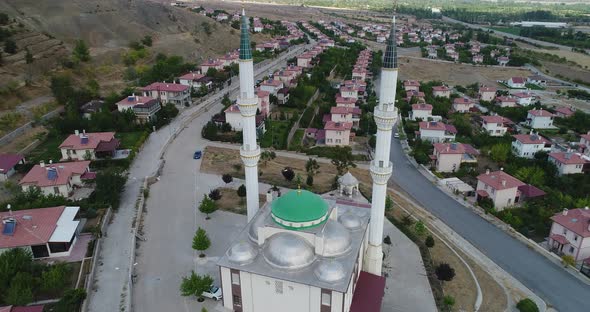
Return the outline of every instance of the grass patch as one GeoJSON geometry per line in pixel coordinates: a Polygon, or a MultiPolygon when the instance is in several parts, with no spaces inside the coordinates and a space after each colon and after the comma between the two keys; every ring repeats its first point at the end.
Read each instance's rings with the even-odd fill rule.
{"type": "Polygon", "coordinates": [[[537,84],[528,83],[524,85],[526,86],[526,88],[533,90],[545,90],[545,88],[541,86],[535,85],[537,84]]]}
{"type": "Polygon", "coordinates": [[[292,139],[291,143],[289,147],[289,150],[295,151],[299,151],[301,148],[301,146],[303,138],[305,131],[304,129],[297,129],[292,139]]]}
{"type": "Polygon", "coordinates": [[[266,127],[266,131],[260,143],[261,147],[265,148],[272,147],[279,149],[286,149],[287,145],[287,140],[291,125],[291,121],[268,120],[266,127]]]}
{"type": "Polygon", "coordinates": [[[138,132],[120,132],[116,133],[115,137],[120,140],[120,148],[125,149],[130,149],[134,148],[145,132],[141,131],[136,131],[138,132]]]}
{"type": "Polygon", "coordinates": [[[519,36],[520,34],[520,27],[489,27],[492,29],[496,31],[504,32],[507,33],[519,36]]]}
{"type": "Polygon", "coordinates": [[[38,163],[42,160],[47,163],[49,160],[58,161],[61,159],[61,153],[59,147],[60,144],[66,139],[67,135],[51,135],[46,137],[44,141],[27,155],[28,161],[34,164],[38,163]]]}
{"type": "Polygon", "coordinates": [[[25,118],[22,114],[15,112],[10,112],[0,117],[0,134],[3,135],[12,131],[20,126],[25,123],[25,118]]]}

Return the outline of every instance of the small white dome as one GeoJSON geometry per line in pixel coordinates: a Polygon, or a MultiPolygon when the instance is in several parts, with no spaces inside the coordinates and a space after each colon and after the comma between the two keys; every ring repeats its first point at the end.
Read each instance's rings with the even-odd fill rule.
{"type": "Polygon", "coordinates": [[[351,236],[349,231],[341,224],[333,220],[329,220],[324,228],[323,236],[324,242],[324,247],[323,256],[329,257],[341,255],[349,251],[351,244],[351,236]]]}
{"type": "Polygon", "coordinates": [[[251,263],[255,259],[258,254],[258,251],[252,244],[245,241],[240,241],[242,242],[237,243],[230,248],[226,253],[229,261],[235,263],[242,265],[251,263]]]}
{"type": "Polygon", "coordinates": [[[287,232],[281,232],[271,236],[266,241],[263,248],[263,255],[265,260],[270,264],[278,268],[290,270],[303,268],[313,263],[316,258],[314,248],[303,238],[295,234],[287,232]]]}
{"type": "Polygon", "coordinates": [[[341,215],[338,219],[339,222],[346,228],[350,230],[355,230],[360,229],[360,228],[362,224],[361,219],[356,215],[350,212],[341,215]]]}
{"type": "Polygon", "coordinates": [[[339,261],[324,260],[319,262],[316,266],[314,270],[314,274],[315,274],[317,278],[324,282],[336,282],[342,280],[345,276],[345,272],[344,267],[339,261]]]}

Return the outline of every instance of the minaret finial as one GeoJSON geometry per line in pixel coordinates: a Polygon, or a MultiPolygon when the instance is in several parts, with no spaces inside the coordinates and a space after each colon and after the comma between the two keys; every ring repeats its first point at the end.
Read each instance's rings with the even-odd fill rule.
{"type": "Polygon", "coordinates": [[[252,59],[252,53],[250,44],[249,33],[249,21],[245,13],[245,9],[242,7],[241,27],[240,44],[240,60],[247,60],[252,59]]]}
{"type": "Polygon", "coordinates": [[[397,0],[394,0],[393,14],[391,30],[389,36],[383,62],[383,68],[391,68],[389,69],[397,68],[397,61],[396,38],[396,21],[395,16],[397,5],[397,0]]]}

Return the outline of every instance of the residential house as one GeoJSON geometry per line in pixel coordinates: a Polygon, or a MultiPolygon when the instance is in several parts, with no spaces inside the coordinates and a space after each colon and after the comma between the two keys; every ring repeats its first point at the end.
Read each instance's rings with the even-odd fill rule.
{"type": "MultiPolygon", "coordinates": [[[[0,212],[0,218],[2,221],[2,234],[0,234],[0,254],[6,251],[16,248],[20,248],[29,251],[34,259],[39,259],[69,256],[77,241],[77,235],[81,229],[78,215],[80,207],[57,206],[57,207],[41,208],[0,212]]],[[[25,311],[14,309],[6,311],[25,311]]]]}
{"type": "Polygon", "coordinates": [[[508,87],[515,89],[524,89],[525,87],[526,82],[525,78],[521,77],[511,77],[507,82],[508,87]]]}
{"type": "Polygon", "coordinates": [[[501,107],[516,107],[517,100],[515,97],[509,96],[499,96],[495,98],[496,105],[497,105],[501,107]]]}
{"type": "Polygon", "coordinates": [[[413,104],[411,105],[412,109],[409,114],[409,119],[411,120],[415,120],[420,119],[424,121],[429,121],[429,118],[432,118],[432,112],[433,106],[429,104],[423,103],[419,104],[413,104]]]}
{"type": "Polygon", "coordinates": [[[357,88],[354,86],[349,85],[345,85],[340,87],[340,96],[346,98],[351,98],[356,100],[354,101],[358,100],[358,88],[357,88]]]}
{"type": "Polygon", "coordinates": [[[334,122],[347,123],[352,123],[354,128],[359,128],[360,117],[362,112],[359,107],[341,107],[335,106],[337,107],[331,107],[330,112],[330,120],[334,122]]]}
{"type": "Polygon", "coordinates": [[[457,171],[462,163],[476,163],[479,152],[469,144],[455,143],[434,143],[434,155],[431,155],[432,167],[439,172],[453,172],[457,171]]]}
{"type": "Polygon", "coordinates": [[[528,111],[526,122],[525,121],[526,125],[534,129],[546,129],[557,128],[553,125],[553,121],[554,115],[546,110],[540,109],[534,109],[528,111]]]}
{"type": "Polygon", "coordinates": [[[565,152],[556,152],[548,154],[548,161],[554,164],[557,168],[559,175],[576,174],[586,171],[590,170],[590,157],[583,155],[579,153],[565,152]]]}
{"type": "Polygon", "coordinates": [[[312,63],[313,55],[309,53],[304,53],[304,54],[297,56],[297,66],[300,67],[304,68],[308,68],[312,67],[312,63]]]}
{"type": "Polygon", "coordinates": [[[551,150],[552,143],[543,137],[537,134],[532,133],[530,134],[522,134],[512,135],[516,139],[512,143],[512,150],[515,155],[521,157],[532,159],[537,152],[541,151],[550,152],[551,150]]]}
{"type": "Polygon", "coordinates": [[[462,113],[469,112],[471,108],[475,106],[474,102],[470,99],[466,97],[459,97],[461,98],[456,98],[453,100],[452,109],[453,111],[462,113]]]}
{"type": "Polygon", "coordinates": [[[571,210],[565,209],[561,212],[554,215],[550,218],[553,221],[548,239],[548,246],[551,251],[560,255],[567,255],[572,256],[577,263],[584,261],[588,261],[590,257],[590,209],[586,207],[571,210]]]}
{"type": "Polygon", "coordinates": [[[497,58],[497,62],[498,62],[500,66],[505,66],[509,63],[510,59],[508,57],[504,56],[501,56],[497,58]]]}
{"type": "Polygon", "coordinates": [[[477,54],[473,55],[472,59],[473,63],[474,63],[478,64],[483,63],[484,59],[484,56],[481,54],[477,54]]]}
{"type": "Polygon", "coordinates": [[[419,135],[420,139],[429,141],[434,143],[439,142],[454,141],[457,132],[456,128],[452,125],[448,125],[441,122],[433,121],[423,121],[419,123],[419,135]]]}
{"type": "Polygon", "coordinates": [[[115,138],[115,132],[106,132],[86,133],[84,130],[81,134],[77,129],[74,134],[69,135],[59,146],[63,160],[93,160],[98,158],[113,157],[120,144],[119,140],[115,138]]]}
{"type": "Polygon", "coordinates": [[[590,132],[589,130],[586,134],[582,134],[580,140],[579,145],[580,147],[580,151],[584,153],[584,155],[589,156],[590,156],[590,132]]]}
{"type": "Polygon", "coordinates": [[[255,92],[258,98],[258,100],[257,107],[260,112],[260,113],[265,119],[270,113],[270,92],[259,89],[258,88],[255,92]]]}
{"type": "Polygon", "coordinates": [[[159,99],[161,103],[165,104],[170,103],[178,105],[190,106],[191,102],[190,88],[188,86],[174,83],[156,82],[142,88],[143,94],[144,96],[148,96],[154,99],[159,99]]]}
{"type": "Polygon", "coordinates": [[[419,82],[415,80],[407,80],[405,81],[404,82],[404,90],[407,91],[419,91],[420,86],[420,82],[419,82]]]}
{"type": "Polygon", "coordinates": [[[339,94],[337,94],[335,100],[338,107],[349,107],[351,108],[356,106],[357,99],[353,98],[347,98],[343,97],[339,94]]]}
{"type": "MultiPolygon", "coordinates": [[[[224,122],[228,123],[231,127],[233,131],[243,131],[243,122],[244,118],[241,115],[238,104],[233,104],[224,111],[224,115],[225,119],[224,122]]],[[[257,135],[259,136],[263,135],[266,131],[265,124],[265,115],[256,115],[255,121],[256,123],[257,135]]]]}
{"type": "Polygon", "coordinates": [[[325,135],[325,144],[329,146],[346,146],[350,145],[351,130],[354,123],[350,122],[339,122],[329,121],[324,125],[325,135]]]}
{"type": "Polygon", "coordinates": [[[224,65],[225,65],[223,61],[218,59],[208,59],[208,60],[202,63],[201,62],[200,69],[201,73],[205,75],[207,74],[208,70],[212,68],[218,71],[220,71],[224,69],[224,65]]]}
{"type": "Polygon", "coordinates": [[[260,83],[260,90],[268,92],[274,96],[276,96],[278,91],[279,90],[285,87],[282,81],[274,79],[271,78],[260,83]]]}
{"type": "Polygon", "coordinates": [[[479,97],[480,101],[484,101],[489,102],[493,101],[496,96],[496,93],[497,89],[493,87],[492,87],[483,86],[479,88],[479,97]]]}
{"type": "Polygon", "coordinates": [[[489,136],[504,136],[508,129],[506,125],[513,122],[508,119],[501,116],[495,115],[493,116],[481,116],[481,122],[482,130],[486,132],[489,136]]]}
{"type": "Polygon", "coordinates": [[[507,207],[512,206],[518,203],[520,199],[520,193],[518,190],[519,186],[525,185],[527,184],[502,171],[490,172],[488,169],[485,174],[480,174],[477,178],[478,181],[476,189],[476,197],[478,201],[484,198],[488,198],[491,199],[496,210],[501,211],[507,207]]]}
{"type": "Polygon", "coordinates": [[[187,86],[193,90],[198,91],[201,87],[201,80],[204,76],[203,74],[193,73],[195,72],[190,72],[179,77],[179,81],[181,85],[183,85],[187,86]]]}
{"type": "Polygon", "coordinates": [[[547,81],[545,77],[538,75],[535,75],[527,77],[527,83],[534,84],[539,86],[544,87],[547,85],[547,81]]]}
{"type": "Polygon", "coordinates": [[[416,98],[417,102],[416,100],[417,103],[421,103],[425,101],[425,96],[424,92],[415,91],[411,90],[413,91],[407,91],[406,94],[406,101],[408,102],[412,102],[412,99],[416,98]]]}
{"type": "Polygon", "coordinates": [[[23,155],[15,154],[0,154],[0,182],[6,181],[16,172],[15,167],[20,164],[25,164],[25,159],[23,155]]]}
{"type": "Polygon", "coordinates": [[[277,95],[278,104],[285,104],[288,102],[289,98],[289,88],[285,87],[278,90],[277,95]]]}
{"type": "Polygon", "coordinates": [[[80,106],[80,111],[83,117],[90,120],[92,115],[93,114],[99,112],[103,107],[105,103],[101,100],[92,100],[80,106]]]}
{"type": "Polygon", "coordinates": [[[513,94],[516,100],[518,105],[523,106],[527,106],[531,105],[535,97],[532,93],[528,92],[519,92],[513,94]]]}
{"type": "Polygon", "coordinates": [[[562,106],[555,109],[555,117],[566,118],[573,116],[576,110],[573,106],[566,107],[562,106]]]}
{"type": "Polygon", "coordinates": [[[433,87],[432,88],[432,93],[433,97],[439,97],[450,98],[451,91],[449,87],[445,86],[435,86],[433,87]]]}
{"type": "Polygon", "coordinates": [[[68,162],[51,164],[45,165],[44,161],[35,166],[20,180],[19,184],[24,192],[32,188],[39,188],[44,195],[57,195],[67,197],[71,195],[75,187],[79,187],[83,185],[83,181],[88,180],[93,180],[96,176],[96,172],[89,172],[89,167],[90,161],[79,161],[75,162],[68,162]]]}
{"type": "Polygon", "coordinates": [[[144,123],[152,121],[156,119],[156,114],[161,108],[160,101],[147,96],[137,96],[134,94],[116,103],[118,111],[123,112],[127,110],[132,110],[136,116],[136,122],[140,123],[144,123]]]}

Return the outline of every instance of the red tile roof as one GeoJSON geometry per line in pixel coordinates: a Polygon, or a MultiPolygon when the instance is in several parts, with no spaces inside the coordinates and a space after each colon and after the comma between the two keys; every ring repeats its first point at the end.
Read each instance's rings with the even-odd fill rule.
{"type": "Polygon", "coordinates": [[[339,106],[341,107],[331,107],[330,112],[330,114],[353,114],[357,115],[361,113],[361,109],[358,107],[345,107],[339,106]]]}
{"type": "Polygon", "coordinates": [[[339,131],[337,130],[343,131],[352,129],[353,122],[341,122],[327,121],[324,127],[324,130],[330,130],[339,131]]]}
{"type": "Polygon", "coordinates": [[[73,175],[81,175],[87,171],[90,161],[79,161],[75,162],[68,162],[51,164],[44,167],[36,165],[22,178],[19,184],[34,185],[41,187],[65,185],[73,175]],[[51,168],[57,171],[57,176],[54,180],[48,179],[48,172],[51,168]]]}
{"type": "Polygon", "coordinates": [[[583,237],[590,237],[590,231],[589,227],[590,223],[590,210],[580,208],[578,209],[572,209],[567,211],[566,216],[561,212],[551,217],[552,220],[557,223],[579,235],[583,237]]]}
{"type": "Polygon", "coordinates": [[[433,109],[433,106],[429,104],[421,103],[423,104],[412,104],[412,110],[425,110],[429,111],[433,109]]]}
{"type": "Polygon", "coordinates": [[[502,102],[512,102],[516,103],[516,98],[507,96],[500,96],[496,97],[496,100],[502,102]]]}
{"type": "Polygon", "coordinates": [[[117,102],[117,106],[127,106],[132,107],[138,104],[141,104],[146,103],[152,100],[154,98],[141,96],[133,95],[125,98],[117,102]]]}
{"type": "Polygon", "coordinates": [[[559,243],[563,245],[569,244],[567,238],[562,235],[556,234],[551,234],[549,237],[553,240],[558,242],[559,243]]]}
{"type": "Polygon", "coordinates": [[[567,117],[568,117],[574,114],[576,112],[569,107],[560,107],[554,110],[556,111],[556,112],[561,114],[567,117]]]}
{"type": "Polygon", "coordinates": [[[531,198],[538,197],[546,195],[546,193],[542,190],[532,185],[528,184],[517,187],[519,192],[520,191],[523,196],[527,198],[531,198]]]}
{"type": "Polygon", "coordinates": [[[184,85],[172,83],[155,82],[147,86],[142,88],[143,91],[156,91],[175,92],[182,92],[188,90],[189,87],[184,85]]]}
{"type": "Polygon", "coordinates": [[[15,218],[17,223],[13,235],[0,235],[0,248],[10,248],[44,244],[48,242],[57,226],[57,222],[65,209],[65,206],[59,206],[57,207],[43,208],[14,211],[10,215],[10,212],[0,212],[0,219],[11,217],[15,218]],[[23,216],[31,216],[32,218],[25,217],[23,216]]]}
{"type": "Polygon", "coordinates": [[[341,96],[339,93],[336,97],[336,100],[335,100],[337,104],[355,104],[357,100],[354,98],[345,98],[341,96]]]}
{"type": "Polygon", "coordinates": [[[435,150],[440,154],[465,154],[465,153],[474,155],[478,155],[480,151],[478,151],[470,145],[469,144],[455,143],[434,143],[433,145],[435,150]]]}
{"type": "Polygon", "coordinates": [[[512,77],[511,79],[513,83],[525,83],[525,78],[521,77],[512,77]]]}
{"type": "Polygon", "coordinates": [[[186,80],[198,81],[200,79],[205,76],[202,74],[200,74],[191,72],[186,74],[185,74],[179,77],[179,79],[186,80]]]}
{"type": "Polygon", "coordinates": [[[515,178],[508,174],[503,171],[497,171],[493,172],[481,174],[476,178],[496,190],[501,190],[513,188],[518,187],[525,184],[525,183],[515,178]]]}
{"type": "Polygon", "coordinates": [[[11,311],[9,312],[43,312],[44,306],[45,305],[34,305],[36,306],[17,307],[13,307],[11,311]]]}
{"type": "Polygon", "coordinates": [[[517,135],[513,135],[514,138],[524,144],[546,144],[550,143],[548,140],[541,136],[537,134],[519,134],[517,135]]]}
{"type": "Polygon", "coordinates": [[[555,152],[553,153],[549,153],[548,155],[549,157],[554,159],[558,162],[564,164],[583,164],[590,163],[590,161],[582,157],[582,155],[578,153],[559,152],[555,152]]]}
{"type": "Polygon", "coordinates": [[[15,154],[1,154],[0,157],[0,173],[5,173],[12,169],[12,168],[22,160],[25,158],[21,155],[15,154]]]}
{"type": "Polygon", "coordinates": [[[473,102],[472,103],[471,99],[465,97],[461,97],[459,98],[455,98],[453,101],[454,104],[472,104],[473,102]]]}
{"type": "Polygon", "coordinates": [[[414,80],[407,80],[405,81],[404,82],[404,86],[418,86],[419,88],[420,84],[418,81],[414,80]]]}
{"type": "Polygon", "coordinates": [[[240,110],[238,105],[236,104],[232,104],[234,105],[230,105],[227,109],[226,108],[224,112],[227,113],[240,113],[240,110]]]}
{"type": "Polygon", "coordinates": [[[548,111],[540,109],[541,110],[529,110],[528,113],[529,114],[536,117],[552,117],[555,115],[548,111]]]}
{"type": "Polygon", "coordinates": [[[429,122],[423,121],[419,123],[420,130],[421,129],[427,130],[442,131],[447,131],[452,133],[456,133],[457,132],[456,128],[452,125],[447,125],[441,122],[431,121],[429,122]]]}
{"type": "Polygon", "coordinates": [[[115,132],[96,132],[94,133],[80,133],[79,135],[71,134],[60,144],[59,148],[64,148],[77,150],[80,149],[96,149],[98,145],[102,142],[111,142],[114,138],[115,132]],[[86,143],[82,143],[82,137],[85,136],[89,139],[86,143]]]}
{"type": "Polygon", "coordinates": [[[481,119],[486,123],[499,123],[501,124],[506,122],[510,122],[510,120],[504,117],[497,115],[493,115],[495,116],[481,116],[481,119]]]}
{"type": "Polygon", "coordinates": [[[479,90],[480,93],[487,92],[495,92],[498,90],[494,87],[481,87],[479,90]]]}
{"type": "Polygon", "coordinates": [[[377,312],[381,311],[382,300],[384,295],[385,283],[385,277],[374,275],[361,270],[353,296],[350,308],[350,312],[377,312]]]}
{"type": "Polygon", "coordinates": [[[431,88],[433,89],[431,90],[435,91],[442,92],[451,90],[446,86],[435,86],[431,88]]]}

